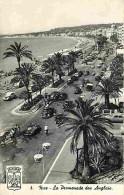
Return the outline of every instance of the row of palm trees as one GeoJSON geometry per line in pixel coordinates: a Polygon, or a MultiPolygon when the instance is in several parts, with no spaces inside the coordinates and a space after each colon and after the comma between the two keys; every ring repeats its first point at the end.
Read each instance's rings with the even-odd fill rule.
{"type": "MultiPolygon", "coordinates": [[[[30,78],[29,74],[33,74],[32,73],[34,69],[33,64],[29,64],[25,63],[21,65],[21,61],[23,57],[29,58],[32,62],[33,61],[33,57],[32,52],[27,49],[28,48],[26,45],[24,46],[23,47],[20,41],[19,45],[16,41],[13,45],[10,45],[10,46],[4,54],[4,59],[10,57],[14,57],[16,58],[18,63],[18,67],[16,70],[16,74],[24,74],[21,77],[22,82],[24,79],[24,84],[28,93],[29,93],[28,87],[30,78]],[[28,78],[26,78],[27,75],[28,78]],[[25,80],[24,78],[25,77],[25,80]]],[[[43,61],[42,68],[42,69],[49,70],[51,73],[53,83],[54,85],[54,76],[55,72],[59,77],[59,80],[61,80],[63,75],[64,75],[64,70],[68,70],[68,73],[75,68],[74,64],[76,61],[76,59],[78,56],[77,52],[73,51],[70,51],[68,55],[66,56],[61,53],[56,53],[51,57],[50,57],[43,61]]],[[[44,85],[42,84],[44,83],[43,79],[43,75],[39,74],[34,76],[33,76],[35,83],[35,87],[36,85],[37,84],[40,89],[40,92],[41,94],[41,90],[44,85]]],[[[37,63],[36,59],[34,58],[35,65],[37,63]]]]}
{"type": "Polygon", "coordinates": [[[70,51],[66,56],[61,53],[58,53],[60,52],[54,54],[53,56],[48,58],[43,62],[42,69],[48,70],[52,74],[53,82],[54,84],[54,76],[55,72],[59,77],[59,80],[61,80],[63,75],[64,75],[64,71],[67,70],[68,72],[69,73],[72,69],[73,71],[75,67],[74,63],[76,62],[76,58],[78,57],[78,53],[74,51],[70,51]]]}

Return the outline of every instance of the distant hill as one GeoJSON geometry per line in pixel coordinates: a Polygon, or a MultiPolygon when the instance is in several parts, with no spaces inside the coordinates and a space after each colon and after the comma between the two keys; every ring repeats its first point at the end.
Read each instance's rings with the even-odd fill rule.
{"type": "Polygon", "coordinates": [[[22,34],[5,35],[1,35],[0,37],[4,37],[9,36],[9,37],[16,36],[27,35],[27,36],[29,35],[36,36],[44,34],[58,34],[62,33],[75,32],[84,32],[84,33],[91,30],[95,30],[105,28],[110,28],[112,24],[116,25],[117,27],[122,25],[122,23],[109,23],[107,24],[96,24],[84,25],[71,27],[67,27],[55,28],[48,31],[35,32],[22,34]]]}
{"type": "MultiPolygon", "coordinates": [[[[86,32],[91,30],[95,30],[103,28],[110,28],[113,23],[108,23],[110,24],[98,24],[84,25],[72,27],[65,27],[52,29],[48,32],[55,33],[65,33],[66,31],[66,33],[71,31],[72,32],[86,32]]],[[[122,23],[115,23],[113,24],[117,26],[117,27],[122,25],[122,23]]]]}

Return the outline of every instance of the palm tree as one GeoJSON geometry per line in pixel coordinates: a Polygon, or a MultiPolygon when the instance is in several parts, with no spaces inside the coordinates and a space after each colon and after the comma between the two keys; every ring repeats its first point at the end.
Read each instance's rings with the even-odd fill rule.
{"type": "Polygon", "coordinates": [[[22,64],[21,64],[20,68],[17,68],[15,72],[15,74],[20,76],[20,80],[23,81],[24,85],[25,85],[28,96],[28,102],[30,102],[31,94],[29,88],[29,87],[31,76],[34,70],[33,65],[29,63],[24,63],[22,64]]]}
{"type": "Polygon", "coordinates": [[[100,84],[98,84],[96,89],[94,95],[100,95],[105,97],[105,104],[106,108],[109,108],[109,99],[110,95],[113,97],[115,97],[115,92],[118,96],[120,91],[121,92],[119,89],[119,83],[116,81],[109,78],[104,78],[106,79],[100,79],[100,84]]]}
{"type": "Polygon", "coordinates": [[[32,77],[35,82],[35,85],[39,88],[40,94],[41,96],[41,92],[43,88],[45,85],[44,79],[42,75],[40,74],[33,74],[32,77]]]}
{"type": "Polygon", "coordinates": [[[71,152],[74,152],[77,145],[80,137],[82,136],[83,154],[83,163],[82,167],[83,169],[82,174],[82,178],[86,180],[90,177],[90,164],[89,153],[90,147],[92,148],[93,146],[96,147],[105,143],[109,144],[108,139],[109,141],[109,135],[111,134],[106,128],[106,126],[112,127],[112,125],[111,120],[109,120],[102,116],[102,115],[98,110],[99,105],[96,103],[97,104],[93,104],[93,100],[89,99],[90,100],[83,101],[80,97],[77,101],[76,99],[76,105],[77,105],[75,110],[71,109],[66,109],[65,111],[70,113],[72,117],[66,116],[63,124],[60,126],[66,126],[66,131],[70,131],[71,129],[71,134],[73,131],[73,135],[70,147],[71,152]]]}
{"type": "Polygon", "coordinates": [[[59,53],[55,53],[53,58],[56,66],[56,74],[60,75],[59,76],[59,79],[60,81],[63,74],[62,68],[63,62],[63,58],[62,54],[58,52],[59,53]]]}
{"type": "Polygon", "coordinates": [[[48,59],[47,57],[47,61],[46,59],[43,64],[43,68],[48,69],[49,69],[52,74],[53,82],[54,85],[54,72],[56,68],[56,67],[55,63],[53,59],[49,57],[48,59]]]}
{"type": "Polygon", "coordinates": [[[18,63],[19,69],[20,67],[20,62],[22,58],[23,57],[30,58],[28,59],[32,60],[32,55],[31,51],[27,50],[27,46],[26,45],[24,46],[21,45],[21,42],[18,44],[16,41],[14,45],[10,45],[10,47],[6,49],[8,51],[4,53],[4,58],[3,59],[10,57],[16,57],[18,63]]]}
{"type": "Polygon", "coordinates": [[[69,54],[68,58],[69,62],[69,64],[71,65],[72,69],[76,68],[74,66],[74,64],[76,61],[77,56],[78,57],[77,53],[73,51],[70,51],[69,54]]]}

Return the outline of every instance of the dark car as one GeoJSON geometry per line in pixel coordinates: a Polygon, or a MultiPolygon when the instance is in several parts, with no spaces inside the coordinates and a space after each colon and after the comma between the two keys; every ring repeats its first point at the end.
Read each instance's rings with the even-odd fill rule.
{"type": "Polygon", "coordinates": [[[45,107],[42,112],[41,117],[44,119],[50,118],[54,115],[55,111],[54,108],[50,107],[45,107]]]}
{"type": "Polygon", "coordinates": [[[60,93],[59,98],[59,100],[63,100],[67,99],[68,95],[65,93],[60,93]]]}
{"type": "Polygon", "coordinates": [[[73,75],[72,77],[71,75],[71,80],[73,81],[77,81],[78,80],[78,76],[73,75]]]}
{"type": "Polygon", "coordinates": [[[69,108],[73,108],[74,106],[74,105],[73,101],[65,101],[63,105],[63,109],[69,108]]]}
{"type": "Polygon", "coordinates": [[[51,93],[50,98],[51,100],[56,101],[61,100],[65,100],[67,98],[67,94],[66,93],[62,93],[55,91],[51,93]]]}
{"type": "Polygon", "coordinates": [[[75,88],[74,89],[74,94],[78,94],[82,93],[82,92],[81,88],[77,87],[75,88]]]}
{"type": "Polygon", "coordinates": [[[30,136],[38,134],[41,130],[42,128],[38,125],[34,123],[33,123],[29,125],[26,130],[23,131],[23,135],[26,136],[30,136]]]}
{"type": "Polygon", "coordinates": [[[60,124],[59,125],[65,122],[66,121],[66,117],[65,119],[66,115],[62,113],[61,113],[59,115],[58,113],[55,117],[55,120],[56,124],[60,124]]]}
{"type": "Polygon", "coordinates": [[[78,71],[77,74],[76,72],[74,76],[79,77],[80,77],[84,74],[83,73],[82,71],[78,71]]]}
{"type": "Polygon", "coordinates": [[[55,91],[51,93],[50,98],[52,100],[58,100],[60,95],[60,92],[55,91]]]}

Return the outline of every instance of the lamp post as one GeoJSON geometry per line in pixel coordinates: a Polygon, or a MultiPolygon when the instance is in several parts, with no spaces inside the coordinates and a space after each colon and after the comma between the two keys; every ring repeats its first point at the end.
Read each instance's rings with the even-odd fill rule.
{"type": "Polygon", "coordinates": [[[43,178],[45,174],[45,166],[44,161],[45,151],[48,151],[51,144],[49,143],[43,143],[40,149],[39,150],[38,154],[35,154],[34,157],[35,162],[40,163],[42,159],[42,163],[43,167],[42,165],[43,174],[43,178]],[[42,152],[40,155],[40,150],[42,152]]]}

